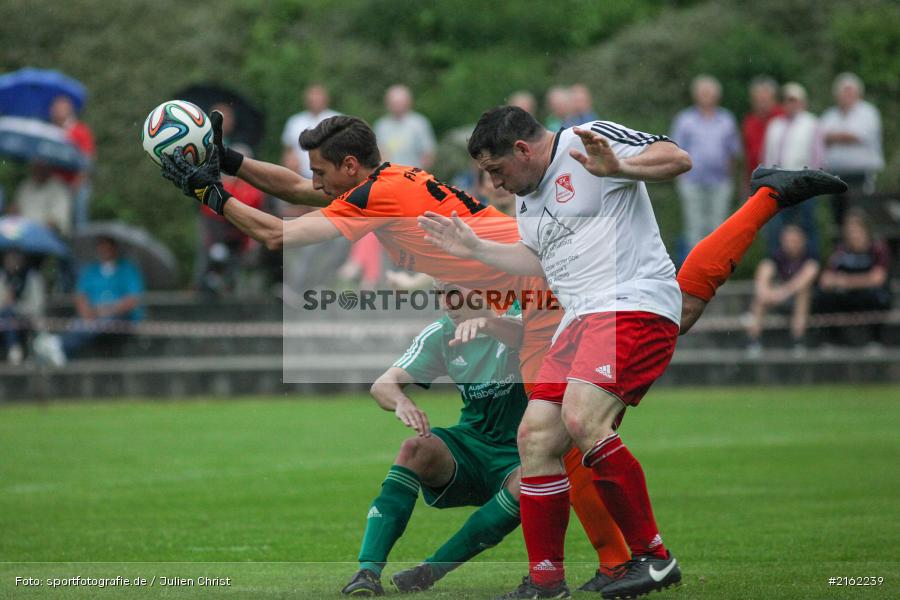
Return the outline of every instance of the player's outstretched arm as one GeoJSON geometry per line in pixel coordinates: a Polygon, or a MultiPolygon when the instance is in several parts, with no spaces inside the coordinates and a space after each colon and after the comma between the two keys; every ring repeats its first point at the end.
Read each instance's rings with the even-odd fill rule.
{"type": "Polygon", "coordinates": [[[450,218],[428,211],[418,218],[419,226],[426,232],[425,239],[449,254],[460,258],[477,260],[505,272],[520,275],[543,276],[543,270],[536,254],[522,243],[505,244],[481,239],[454,211],[450,218]]]}
{"type": "Polygon", "coordinates": [[[170,181],[187,196],[195,199],[226,218],[243,232],[272,250],[278,250],[285,246],[303,246],[338,237],[341,232],[318,210],[297,219],[286,222],[277,217],[243,204],[223,187],[220,177],[220,147],[212,143],[208,149],[208,161],[197,167],[186,160],[180,147],[175,149],[171,158],[165,155],[161,156],[162,166],[161,176],[170,181]]]}
{"type": "Polygon", "coordinates": [[[244,157],[237,175],[242,179],[265,193],[293,204],[321,207],[326,206],[330,203],[331,199],[323,193],[313,188],[312,180],[303,177],[288,168],[278,165],[244,157]]]}
{"type": "Polygon", "coordinates": [[[403,388],[414,380],[407,371],[398,367],[391,367],[374,382],[370,388],[370,393],[381,408],[387,411],[393,411],[397,417],[405,426],[415,429],[419,436],[424,437],[430,436],[430,425],[426,414],[404,393],[403,388]]]}
{"type": "Polygon", "coordinates": [[[574,127],[573,132],[580,137],[585,147],[586,154],[576,150],[570,150],[570,156],[580,162],[588,172],[599,177],[613,177],[652,182],[669,180],[689,170],[692,166],[689,154],[670,141],[660,141],[652,143],[639,155],[627,158],[620,158],[616,156],[607,139],[596,132],[574,127]]]}
{"type": "Polygon", "coordinates": [[[250,237],[263,244],[270,250],[280,250],[286,247],[297,247],[309,245],[335,238],[341,235],[338,229],[319,210],[289,221],[284,220],[239,202],[231,201],[225,205],[224,216],[239,229],[250,237]]]}
{"type": "Polygon", "coordinates": [[[305,178],[291,170],[281,166],[248,158],[231,148],[225,146],[223,139],[223,114],[219,111],[211,111],[210,120],[213,133],[213,145],[217,148],[222,171],[230,175],[239,177],[265,193],[291,203],[317,207],[326,206],[330,201],[324,194],[315,190],[311,180],[305,178]]]}

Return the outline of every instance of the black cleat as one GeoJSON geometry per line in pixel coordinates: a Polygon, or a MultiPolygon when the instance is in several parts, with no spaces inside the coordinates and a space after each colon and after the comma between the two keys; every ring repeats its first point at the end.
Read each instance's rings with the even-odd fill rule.
{"type": "Polygon", "coordinates": [[[602,598],[607,600],[636,598],[654,591],[662,590],[681,581],[682,575],[676,559],[667,552],[667,558],[663,559],[650,555],[636,556],[625,564],[626,568],[623,575],[606,586],[601,590],[602,598]]]}
{"type": "Polygon", "coordinates": [[[786,208],[794,206],[810,198],[821,195],[842,193],[847,191],[847,184],[838,177],[820,170],[806,169],[793,171],[771,168],[757,167],[753,172],[750,180],[751,194],[755,193],[760,187],[771,187],[776,193],[771,196],[776,199],[780,208],[786,208]]]}
{"type": "Polygon", "coordinates": [[[513,591],[498,597],[494,600],[538,599],[544,599],[548,598],[555,599],[567,599],[571,597],[569,589],[564,581],[554,588],[545,588],[533,583],[530,576],[526,576],[519,587],[513,591]]]}
{"type": "Polygon", "coordinates": [[[627,570],[628,563],[624,563],[609,569],[603,568],[598,568],[593,578],[578,588],[578,591],[591,592],[599,592],[607,585],[621,577],[627,570]]]}
{"type": "Polygon", "coordinates": [[[396,573],[391,577],[391,581],[398,590],[405,593],[424,591],[430,589],[436,581],[433,571],[430,565],[425,562],[412,568],[400,571],[396,573]]]}
{"type": "Polygon", "coordinates": [[[378,575],[367,569],[362,569],[357,572],[346,586],[341,590],[341,594],[358,597],[362,597],[383,596],[385,593],[378,575]]]}

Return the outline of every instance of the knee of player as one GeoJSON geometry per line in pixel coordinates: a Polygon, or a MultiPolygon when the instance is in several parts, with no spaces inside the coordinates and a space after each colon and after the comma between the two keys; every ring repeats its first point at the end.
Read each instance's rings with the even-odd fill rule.
{"type": "Polygon", "coordinates": [[[586,436],[587,432],[584,425],[584,417],[579,406],[575,406],[564,403],[562,408],[561,417],[564,425],[570,436],[577,441],[586,436]]]}
{"type": "Polygon", "coordinates": [[[527,455],[542,454],[549,449],[556,446],[556,436],[559,432],[554,431],[547,423],[539,420],[529,419],[527,413],[519,426],[517,437],[517,443],[520,455],[523,459],[527,455]]]}
{"type": "Polygon", "coordinates": [[[406,440],[402,443],[395,463],[411,470],[420,476],[424,475],[430,461],[429,450],[422,437],[414,437],[406,440]]]}

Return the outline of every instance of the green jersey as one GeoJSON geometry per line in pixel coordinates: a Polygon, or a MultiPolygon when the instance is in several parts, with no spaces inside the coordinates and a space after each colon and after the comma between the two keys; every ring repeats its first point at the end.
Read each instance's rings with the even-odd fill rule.
{"type": "MultiPolygon", "coordinates": [[[[427,388],[436,378],[447,375],[458,386],[464,404],[458,425],[474,431],[490,442],[503,445],[516,444],[517,430],[527,404],[527,396],[521,381],[518,352],[492,337],[483,334],[466,344],[450,347],[448,342],[454,338],[456,325],[445,315],[439,320],[424,328],[401,358],[392,365],[406,371],[418,385],[427,388]]],[[[519,318],[517,311],[511,310],[506,316],[519,318]]]]}

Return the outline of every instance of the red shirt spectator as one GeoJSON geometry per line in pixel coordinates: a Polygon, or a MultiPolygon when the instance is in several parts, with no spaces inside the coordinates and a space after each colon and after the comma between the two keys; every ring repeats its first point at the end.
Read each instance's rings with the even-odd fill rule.
{"type": "Polygon", "coordinates": [[[761,163],[766,129],[771,118],[784,115],[782,107],[777,103],[778,86],[775,81],[767,77],[754,78],[750,86],[751,111],[744,116],[741,128],[744,145],[744,154],[746,162],[746,175],[745,184],[749,184],[750,174],[761,163]]]}
{"type": "MultiPolygon", "coordinates": [[[[90,159],[94,158],[96,149],[94,137],[89,127],[84,123],[78,120],[73,102],[68,96],[60,95],[54,99],[50,107],[50,119],[52,123],[65,130],[68,139],[83,153],[90,159]]],[[[59,170],[55,173],[70,185],[77,185],[81,174],[63,170],[59,170]]]]}

